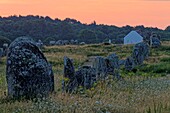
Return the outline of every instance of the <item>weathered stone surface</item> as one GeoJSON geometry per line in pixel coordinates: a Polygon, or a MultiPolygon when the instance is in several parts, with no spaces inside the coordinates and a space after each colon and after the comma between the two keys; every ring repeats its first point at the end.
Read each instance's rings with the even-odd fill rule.
{"type": "Polygon", "coordinates": [[[63,80],[62,85],[62,89],[68,91],[66,92],[71,92],[75,90],[79,86],[81,86],[88,89],[89,88],[91,88],[95,82],[106,78],[109,75],[107,74],[113,75],[113,79],[114,78],[120,79],[119,68],[119,60],[118,56],[114,53],[105,58],[99,56],[91,57],[90,57],[83,66],[78,69],[79,70],[75,72],[72,60],[67,57],[64,57],[64,78],[68,78],[65,80],[63,80]]]}
{"type": "Polygon", "coordinates": [[[110,55],[106,58],[107,71],[108,73],[119,79],[120,79],[119,68],[120,67],[119,64],[119,60],[118,56],[114,53],[110,55]]]}
{"type": "Polygon", "coordinates": [[[6,56],[7,54],[8,49],[8,45],[9,44],[5,43],[3,45],[3,55],[1,56],[6,56]]]}
{"type": "Polygon", "coordinates": [[[64,57],[64,80],[62,82],[62,90],[68,92],[72,92],[78,88],[78,86],[81,86],[85,88],[90,88],[96,80],[96,73],[95,69],[90,66],[83,66],[78,69],[79,70],[75,72],[73,64],[73,62],[70,58],[66,57],[64,57]]]}
{"type": "Polygon", "coordinates": [[[133,48],[133,51],[132,56],[135,62],[135,65],[139,65],[143,64],[144,59],[145,59],[148,57],[149,53],[149,46],[145,43],[143,42],[139,42],[141,43],[137,43],[133,48]]]}
{"type": "Polygon", "coordinates": [[[25,37],[20,37],[15,40],[11,43],[9,47],[9,51],[7,57],[7,62],[6,75],[8,87],[8,96],[16,98],[24,97],[29,98],[48,96],[48,94],[54,90],[54,77],[51,65],[47,62],[46,58],[36,45],[36,44],[32,39],[25,37]]]}
{"type": "Polygon", "coordinates": [[[109,55],[109,57],[108,55],[106,59],[110,60],[110,62],[111,60],[114,65],[114,67],[119,67],[118,63],[119,59],[117,55],[115,54],[117,53],[113,53],[109,55]]]}
{"type": "Polygon", "coordinates": [[[71,79],[74,77],[75,71],[73,64],[73,61],[69,58],[65,56],[64,59],[64,77],[71,79]]]}
{"type": "Polygon", "coordinates": [[[124,65],[125,64],[125,60],[119,60],[119,66],[124,65]]]}
{"type": "Polygon", "coordinates": [[[99,56],[90,56],[90,58],[89,56],[87,60],[86,58],[86,60],[83,64],[82,66],[87,66],[94,67],[94,65],[96,61],[96,58],[99,56]]]}
{"type": "Polygon", "coordinates": [[[127,57],[127,59],[125,61],[125,70],[130,71],[134,69],[135,65],[134,59],[131,57],[127,57]]]}
{"type": "Polygon", "coordinates": [[[78,84],[78,86],[82,86],[88,89],[88,88],[93,87],[91,86],[95,83],[93,82],[96,82],[96,72],[95,68],[93,68],[89,66],[84,66],[80,68],[79,68],[75,75],[76,76],[76,80],[78,84]]]}
{"type": "Polygon", "coordinates": [[[77,82],[75,76],[75,69],[74,68],[72,59],[69,58],[65,56],[64,59],[64,80],[62,82],[62,88],[63,92],[65,89],[67,92],[71,92],[72,91],[76,88],[78,83],[77,82]]]}
{"type": "Polygon", "coordinates": [[[107,68],[106,59],[104,57],[98,56],[93,56],[89,57],[83,65],[83,66],[87,67],[85,66],[95,68],[96,72],[96,79],[98,80],[105,79],[107,77],[108,73],[107,72],[107,68]]]}
{"type": "Polygon", "coordinates": [[[150,43],[151,47],[156,48],[160,46],[161,44],[160,38],[161,36],[156,34],[152,34],[150,38],[150,43]]]}
{"type": "Polygon", "coordinates": [[[107,76],[108,75],[107,70],[107,66],[105,58],[98,56],[94,59],[93,66],[91,67],[95,68],[96,72],[96,79],[98,80],[105,79],[107,76]]]}

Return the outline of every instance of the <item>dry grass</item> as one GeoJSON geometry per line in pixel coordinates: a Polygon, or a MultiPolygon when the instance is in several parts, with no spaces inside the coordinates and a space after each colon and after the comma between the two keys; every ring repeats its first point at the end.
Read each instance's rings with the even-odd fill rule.
{"type": "MultiPolygon", "coordinates": [[[[39,113],[55,113],[57,112],[66,113],[66,112],[71,113],[73,112],[80,113],[135,113],[170,113],[170,76],[160,76],[162,73],[167,75],[167,72],[161,71],[161,73],[147,72],[145,68],[144,69],[139,67],[139,69],[136,73],[130,72],[125,72],[122,67],[121,75],[123,76],[123,80],[119,81],[115,81],[111,79],[105,81],[101,81],[95,84],[94,87],[88,90],[84,90],[80,88],[78,93],[74,94],[68,94],[61,91],[61,83],[63,72],[63,57],[66,56],[73,58],[76,69],[84,63],[89,56],[97,55],[106,56],[114,52],[118,54],[119,58],[124,59],[131,54],[132,50],[132,46],[120,46],[110,45],[106,46],[102,45],[85,45],[81,46],[62,46],[46,47],[43,51],[49,62],[52,63],[55,77],[55,91],[48,99],[38,100],[25,100],[19,101],[11,100],[7,99],[6,93],[7,91],[7,86],[5,76],[5,58],[2,59],[2,63],[0,65],[0,112],[3,113],[27,113],[25,112],[34,113],[32,112],[39,113]]],[[[144,66],[151,68],[153,64],[159,64],[166,63],[165,68],[169,64],[170,53],[169,55],[170,42],[164,42],[162,48],[152,49],[150,58],[144,62],[144,66]]]]}

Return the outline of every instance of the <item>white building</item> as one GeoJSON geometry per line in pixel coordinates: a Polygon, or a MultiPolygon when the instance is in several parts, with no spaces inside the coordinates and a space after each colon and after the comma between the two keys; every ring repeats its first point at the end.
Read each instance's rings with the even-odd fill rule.
{"type": "Polygon", "coordinates": [[[143,42],[143,37],[135,31],[132,31],[124,37],[124,44],[135,44],[141,42],[143,42]]]}

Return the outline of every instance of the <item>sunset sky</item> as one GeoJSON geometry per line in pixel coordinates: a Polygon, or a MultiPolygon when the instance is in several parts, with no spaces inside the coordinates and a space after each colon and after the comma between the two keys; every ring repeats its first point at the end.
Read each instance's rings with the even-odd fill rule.
{"type": "Polygon", "coordinates": [[[95,20],[98,24],[105,24],[121,26],[128,25],[136,26],[137,25],[143,25],[147,26],[158,27],[164,29],[169,25],[170,25],[170,0],[0,0],[0,16],[5,17],[12,15],[34,15],[49,16],[53,18],[65,19],[67,17],[76,19],[82,22],[83,23],[90,23],[95,20]]]}

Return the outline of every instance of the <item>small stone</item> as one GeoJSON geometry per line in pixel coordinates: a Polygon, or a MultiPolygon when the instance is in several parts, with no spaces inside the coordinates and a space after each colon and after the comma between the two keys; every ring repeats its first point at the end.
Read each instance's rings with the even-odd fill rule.
{"type": "Polygon", "coordinates": [[[134,69],[135,65],[134,59],[131,57],[127,57],[127,59],[125,61],[125,70],[130,71],[134,69]]]}
{"type": "Polygon", "coordinates": [[[154,33],[150,36],[150,46],[154,48],[156,48],[160,46],[161,44],[161,42],[158,35],[154,33]]]}

